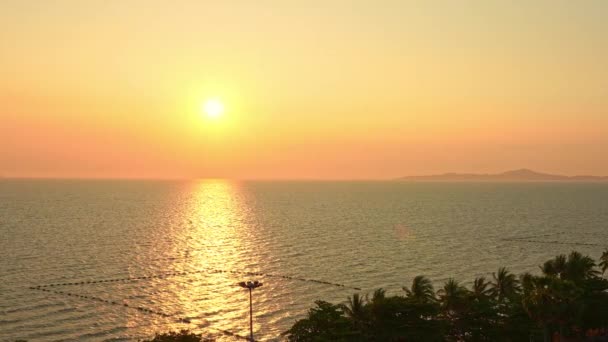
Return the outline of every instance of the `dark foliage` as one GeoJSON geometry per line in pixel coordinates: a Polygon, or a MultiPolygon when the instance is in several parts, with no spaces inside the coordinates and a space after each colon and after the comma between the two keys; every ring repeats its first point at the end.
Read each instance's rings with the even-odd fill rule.
{"type": "Polygon", "coordinates": [[[201,334],[196,334],[191,332],[187,330],[182,330],[178,332],[171,332],[159,334],[156,334],[154,338],[150,340],[145,340],[142,342],[212,342],[216,340],[209,338],[205,337],[201,334]]]}
{"type": "Polygon", "coordinates": [[[598,264],[590,257],[574,252],[551,259],[541,266],[542,275],[523,274],[518,277],[502,266],[489,281],[482,277],[475,279],[469,289],[454,279],[450,279],[436,292],[428,278],[420,275],[414,278],[410,287],[403,287],[404,295],[387,296],[383,289],[378,289],[370,296],[352,295],[345,304],[337,305],[321,301],[316,302],[316,307],[310,310],[307,317],[296,322],[291,329],[284,333],[289,341],[504,341],[550,341],[552,337],[558,335],[571,340],[584,340],[585,336],[608,330],[608,281],[601,275],[608,267],[608,251],[605,251],[598,264]]]}
{"type": "Polygon", "coordinates": [[[352,336],[357,335],[351,320],[345,317],[343,312],[341,306],[322,301],[315,301],[316,307],[309,310],[307,319],[296,322],[288,332],[291,341],[349,341],[352,336]]]}

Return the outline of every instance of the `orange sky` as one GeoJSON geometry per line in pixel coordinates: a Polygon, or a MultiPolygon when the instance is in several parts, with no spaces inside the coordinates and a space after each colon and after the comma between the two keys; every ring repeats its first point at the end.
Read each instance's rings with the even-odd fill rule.
{"type": "Polygon", "coordinates": [[[22,177],[174,177],[382,179],[408,175],[449,172],[494,172],[523,167],[563,174],[608,174],[608,34],[608,2],[600,1],[539,0],[532,3],[501,1],[271,1],[67,1],[4,0],[0,4],[0,175],[22,177]],[[221,98],[227,112],[217,120],[206,119],[199,107],[208,98],[221,98]]]}

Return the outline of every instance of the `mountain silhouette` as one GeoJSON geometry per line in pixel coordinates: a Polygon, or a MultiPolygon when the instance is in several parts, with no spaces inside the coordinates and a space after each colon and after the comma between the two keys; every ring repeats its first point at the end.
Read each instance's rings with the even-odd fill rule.
{"type": "Polygon", "coordinates": [[[408,176],[399,178],[398,180],[411,181],[592,181],[608,181],[608,177],[600,176],[591,176],[587,175],[571,176],[558,175],[538,172],[524,168],[496,174],[453,173],[448,173],[437,175],[415,176],[408,176]]]}

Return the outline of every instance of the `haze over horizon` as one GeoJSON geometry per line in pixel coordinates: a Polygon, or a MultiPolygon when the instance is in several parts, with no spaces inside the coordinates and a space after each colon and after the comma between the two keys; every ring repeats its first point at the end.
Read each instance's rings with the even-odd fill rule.
{"type": "Polygon", "coordinates": [[[407,179],[441,178],[447,176],[470,176],[474,177],[497,176],[512,174],[517,174],[525,177],[528,172],[530,176],[543,176],[573,178],[577,177],[588,178],[603,178],[608,181],[608,175],[582,174],[563,174],[537,171],[525,168],[519,169],[512,169],[500,172],[452,172],[450,171],[433,174],[401,175],[397,177],[387,178],[358,178],[354,179],[342,178],[315,178],[311,177],[305,178],[235,178],[209,177],[146,177],[136,176],[132,177],[118,176],[113,177],[109,176],[94,177],[80,176],[43,177],[37,176],[30,177],[26,176],[9,176],[0,174],[0,178],[17,179],[63,179],[67,180],[88,179],[94,180],[97,179],[101,180],[106,179],[110,180],[114,179],[118,180],[122,179],[129,180],[175,180],[179,179],[186,180],[207,180],[214,179],[219,180],[223,179],[227,180],[244,181],[254,181],[258,180],[263,181],[281,180],[290,181],[333,181],[365,180],[374,181],[389,181],[407,179]]]}
{"type": "Polygon", "coordinates": [[[0,3],[0,176],[59,178],[221,178],[250,179],[388,179],[410,175],[428,175],[446,173],[498,173],[523,167],[542,172],[567,175],[608,175],[608,61],[608,2],[596,0],[582,2],[541,0],[530,3],[479,0],[465,3],[437,1],[315,1],[299,4],[277,0],[217,2],[182,1],[178,4],[160,1],[58,1],[48,2],[7,0],[0,3]],[[214,108],[226,112],[209,115],[208,100],[214,108]]]}

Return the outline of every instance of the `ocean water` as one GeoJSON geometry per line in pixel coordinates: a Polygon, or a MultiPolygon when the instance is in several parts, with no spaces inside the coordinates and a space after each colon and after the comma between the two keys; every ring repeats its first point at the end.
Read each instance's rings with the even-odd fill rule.
{"type": "Polygon", "coordinates": [[[0,180],[0,341],[75,341],[134,340],[151,337],[153,333],[184,328],[215,335],[222,340],[237,339],[225,333],[248,335],[248,293],[236,284],[242,280],[260,280],[264,285],[253,292],[255,336],[262,340],[280,340],[280,335],[308,310],[318,298],[338,302],[360,289],[364,293],[382,287],[395,294],[417,274],[427,275],[438,285],[451,276],[466,282],[479,275],[488,275],[504,264],[516,272],[538,271],[538,265],[550,257],[576,249],[597,258],[608,245],[608,184],[592,183],[416,183],[394,182],[235,182],[219,180],[183,181],[0,180]]]}

